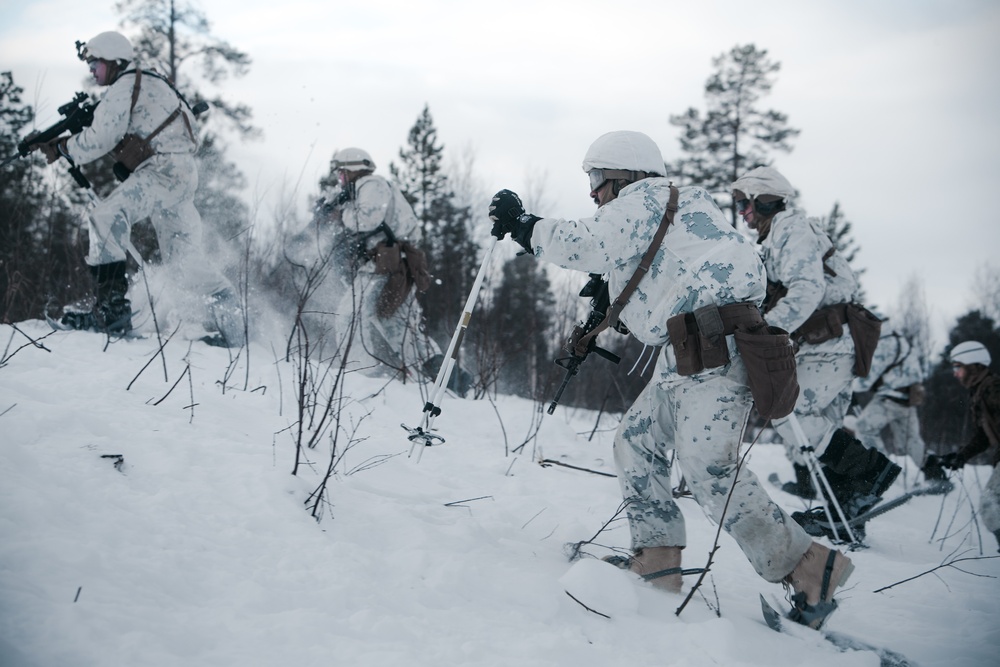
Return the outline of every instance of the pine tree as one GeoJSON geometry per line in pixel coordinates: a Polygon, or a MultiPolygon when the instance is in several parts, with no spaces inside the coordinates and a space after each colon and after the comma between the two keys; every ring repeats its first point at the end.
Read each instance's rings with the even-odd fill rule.
{"type": "MultiPolygon", "coordinates": [[[[839,203],[835,202],[829,215],[822,219],[823,228],[833,243],[838,253],[850,264],[852,269],[859,280],[866,269],[858,267],[853,263],[860,249],[852,235],[852,223],[848,221],[840,208],[839,203]]],[[[864,302],[864,293],[861,289],[859,296],[860,301],[864,302]]]]}
{"type": "MultiPolygon", "coordinates": [[[[800,131],[787,126],[787,115],[773,110],[762,111],[757,106],[760,99],[771,91],[780,64],[767,58],[767,52],[749,44],[735,47],[711,61],[716,70],[707,81],[705,88],[707,108],[704,117],[696,108],[689,108],[684,114],[670,116],[670,123],[683,129],[680,141],[685,156],[667,165],[669,175],[682,182],[701,186],[726,200],[730,199],[730,184],[752,167],[770,164],[769,155],[774,150],[791,151],[791,141],[800,131]]],[[[735,208],[730,201],[732,224],[736,226],[737,217],[735,208]]]]}
{"type": "Polygon", "coordinates": [[[550,376],[555,368],[552,364],[552,340],[551,327],[555,302],[546,272],[533,257],[524,255],[504,263],[501,281],[491,301],[491,306],[483,317],[484,326],[480,329],[490,338],[497,351],[497,387],[502,392],[530,398],[542,398],[542,389],[551,384],[550,376]]]}
{"type": "Polygon", "coordinates": [[[473,217],[469,208],[456,205],[454,196],[442,166],[443,147],[437,143],[437,132],[426,104],[408,135],[407,146],[398,152],[402,165],[390,164],[390,171],[420,220],[423,234],[423,247],[436,283],[420,298],[427,324],[428,333],[440,343],[446,343],[457,325],[466,299],[471,289],[478,268],[479,248],[472,239],[470,232],[473,217]]]}
{"type": "MultiPolygon", "coordinates": [[[[70,206],[77,191],[69,188],[65,196],[49,190],[43,184],[44,161],[35,153],[6,165],[0,172],[0,300],[0,321],[12,322],[41,317],[48,300],[61,304],[76,299],[90,292],[90,275],[83,261],[84,252],[79,243],[79,223],[70,206]]],[[[1,72],[0,77],[0,156],[7,157],[17,155],[17,143],[25,136],[34,118],[34,110],[21,100],[22,89],[16,85],[11,72],[1,72]]]]}

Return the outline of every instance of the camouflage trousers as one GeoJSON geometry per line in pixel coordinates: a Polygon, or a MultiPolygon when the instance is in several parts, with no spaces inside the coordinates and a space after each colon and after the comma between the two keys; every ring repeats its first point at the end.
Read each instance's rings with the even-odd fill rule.
{"type": "Polygon", "coordinates": [[[924,464],[925,444],[920,433],[920,425],[916,407],[901,404],[885,396],[875,395],[865,407],[856,422],[855,430],[857,438],[867,447],[874,448],[886,455],[889,454],[881,436],[883,429],[889,427],[895,451],[907,455],[920,467],[924,464]]]}
{"type": "Polygon", "coordinates": [[[734,538],[756,571],[767,581],[778,582],[792,571],[811,544],[811,537],[772,501],[752,471],[744,466],[736,473],[742,434],[752,401],[742,360],[734,355],[729,365],[684,378],[672,371],[672,353],[665,347],[657,366],[659,380],[649,384],[628,411],[617,432],[614,444],[614,456],[629,521],[633,550],[649,547],[686,545],[685,520],[672,495],[670,450],[674,450],[679,467],[696,501],[713,521],[722,523],[724,529],[734,538]]]}
{"type": "Polygon", "coordinates": [[[345,290],[335,311],[335,331],[339,344],[343,348],[346,333],[351,332],[350,358],[358,364],[362,372],[374,376],[393,375],[400,371],[419,380],[419,370],[425,361],[442,353],[436,343],[425,334],[422,311],[414,292],[410,293],[400,307],[390,317],[380,318],[377,314],[377,303],[387,277],[375,274],[363,267],[345,290]]]}
{"type": "Polygon", "coordinates": [[[980,501],[980,515],[984,525],[990,532],[997,533],[1000,529],[1000,463],[993,468],[992,473],[983,490],[980,501]]]}
{"type": "MultiPolygon", "coordinates": [[[[830,442],[833,432],[843,424],[852,396],[854,346],[846,325],[842,337],[816,345],[804,344],[796,355],[797,376],[800,389],[794,412],[810,446],[814,448],[816,456],[821,456],[830,442]]],[[[771,422],[785,444],[788,457],[794,464],[806,465],[801,450],[800,445],[788,417],[771,422]]]]}
{"type": "Polygon", "coordinates": [[[231,343],[243,344],[242,310],[233,285],[223,274],[218,265],[207,257],[203,249],[202,220],[193,202],[198,183],[197,165],[193,156],[182,154],[162,154],[153,156],[123,182],[105,199],[96,203],[88,214],[89,252],[86,261],[88,265],[95,266],[125,260],[131,245],[130,234],[134,223],[149,217],[155,231],[165,273],[169,273],[169,285],[195,305],[194,312],[186,313],[221,331],[231,343]]]}

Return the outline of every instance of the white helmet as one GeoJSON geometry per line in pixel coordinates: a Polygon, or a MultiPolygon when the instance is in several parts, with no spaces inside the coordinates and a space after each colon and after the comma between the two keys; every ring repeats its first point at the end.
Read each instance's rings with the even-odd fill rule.
{"type": "Polygon", "coordinates": [[[665,175],[665,165],[659,148],[651,138],[641,132],[629,131],[613,131],[603,135],[593,142],[585,155],[582,166],[583,170],[588,173],[595,169],[619,170],[645,173],[644,177],[665,175]]]}
{"type": "Polygon", "coordinates": [[[134,59],[134,50],[130,41],[120,33],[111,31],[101,33],[90,39],[81,49],[78,42],[78,54],[81,60],[87,60],[93,58],[111,61],[125,60],[130,61],[134,59]]]}
{"type": "Polygon", "coordinates": [[[753,169],[732,183],[732,189],[745,194],[747,198],[752,200],[762,195],[771,195],[786,200],[795,196],[795,190],[787,179],[774,168],[761,166],[753,169]]]}
{"type": "Polygon", "coordinates": [[[336,152],[331,161],[331,169],[334,171],[344,170],[345,171],[364,171],[373,172],[376,166],[369,153],[359,148],[346,148],[336,152]]]}
{"type": "Polygon", "coordinates": [[[965,365],[976,364],[981,364],[984,366],[989,366],[991,362],[991,357],[989,352],[982,343],[975,341],[968,341],[957,344],[951,351],[949,357],[951,362],[965,365]]]}

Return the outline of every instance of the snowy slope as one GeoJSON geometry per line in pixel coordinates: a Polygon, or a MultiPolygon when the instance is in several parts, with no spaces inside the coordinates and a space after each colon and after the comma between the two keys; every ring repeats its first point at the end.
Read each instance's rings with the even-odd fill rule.
{"type": "MultiPolygon", "coordinates": [[[[296,416],[294,369],[258,344],[231,369],[228,351],[173,340],[165,349],[168,379],[159,358],[142,370],[158,348],[155,339],[112,342],[96,334],[58,332],[19,350],[29,340],[51,333],[43,322],[0,329],[0,526],[0,665],[6,666],[433,666],[788,665],[835,666],[880,664],[871,651],[839,652],[813,632],[796,638],[771,631],[760,621],[759,593],[784,604],[782,589],[757,577],[733,541],[723,534],[711,576],[701,590],[720,616],[698,594],[678,617],[679,597],[663,593],[593,558],[568,562],[566,544],[591,539],[615,513],[621,500],[616,480],[608,476],[534,462],[543,457],[610,474],[613,419],[606,419],[591,442],[595,414],[562,409],[544,418],[538,438],[516,453],[537,414],[534,403],[506,397],[490,402],[446,398],[437,425],[448,442],[411,458],[401,422],[417,423],[424,400],[419,387],[348,375],[347,393],[354,399],[341,413],[355,440],[338,464],[319,523],[303,504],[327,471],[329,443],[307,452],[309,463],[292,476],[295,454],[290,431],[296,416]],[[591,613],[565,595],[567,590],[607,617],[591,613]]],[[[1000,647],[1000,558],[967,561],[876,594],[872,591],[924,572],[955,556],[980,557],[978,538],[968,519],[988,470],[966,468],[959,489],[946,497],[920,497],[869,524],[869,548],[852,553],[857,569],[828,628],[901,652],[918,665],[997,665],[1000,647]]],[[[685,567],[703,566],[716,532],[692,500],[681,500],[690,534],[685,567]]],[[[792,473],[780,446],[757,443],[749,463],[762,479],[775,470],[785,479],[792,473]]],[[[628,527],[619,519],[583,551],[597,557],[628,545],[628,527]]],[[[775,491],[776,499],[792,510],[802,507],[798,500],[775,491]]],[[[985,534],[983,556],[996,556],[994,538],[985,534]]]]}

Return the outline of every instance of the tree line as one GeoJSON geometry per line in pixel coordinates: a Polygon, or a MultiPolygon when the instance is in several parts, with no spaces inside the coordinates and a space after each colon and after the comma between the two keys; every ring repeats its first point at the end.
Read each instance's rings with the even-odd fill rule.
{"type": "MultiPolygon", "coordinates": [[[[117,5],[124,26],[139,34],[133,41],[143,62],[157,62],[191,103],[208,99],[215,108],[198,153],[201,183],[196,201],[218,256],[235,258],[227,267],[233,280],[245,283],[260,302],[293,304],[296,286],[276,247],[297,224],[292,215],[276,234],[255,233],[247,206],[237,194],[246,184],[241,170],[226,158],[227,136],[249,141],[260,134],[249,107],[210,92],[224,77],[245,75],[252,63],[249,56],[215,36],[205,15],[188,4],[179,12],[174,0],[125,0],[117,5]]],[[[84,262],[86,235],[79,219],[87,198],[69,180],[34,154],[0,169],[0,318],[6,323],[41,317],[52,304],[64,305],[93,292],[84,262]]],[[[504,262],[498,276],[491,275],[468,331],[460,362],[477,376],[476,395],[507,393],[547,402],[564,376],[554,362],[575,323],[588,315],[588,301],[575,295],[587,280],[582,275],[577,285],[552,280],[546,269],[527,256],[504,262]]],[[[667,120],[680,129],[680,157],[665,166],[676,184],[705,186],[738,224],[728,185],[748,169],[770,163],[775,152],[791,152],[798,130],[789,125],[787,115],[760,105],[775,83],[781,65],[769,58],[767,51],[750,44],[737,46],[715,58],[705,88],[705,111],[692,108],[667,120]]],[[[478,194],[458,191],[458,183],[471,175],[450,169],[428,105],[419,114],[389,171],[416,212],[423,230],[423,245],[436,281],[421,298],[428,333],[445,349],[460,316],[483,255],[484,223],[478,194]]],[[[945,359],[929,360],[929,321],[919,282],[914,282],[893,310],[894,323],[921,350],[928,373],[928,399],[921,412],[924,434],[931,448],[944,452],[962,440],[965,398],[945,359]]],[[[621,413],[647,383],[658,351],[646,349],[633,339],[609,331],[598,343],[623,358],[618,366],[592,355],[562,396],[562,405],[621,413]]],[[[0,72],[0,156],[12,156],[35,121],[34,110],[24,100],[12,72],[0,72]]],[[[1000,337],[995,318],[1000,302],[995,293],[985,295],[983,308],[961,316],[951,332],[948,347],[970,338],[981,340],[1000,361],[1000,337]]],[[[832,240],[853,266],[858,248],[845,213],[836,202],[823,221],[832,240]]],[[[148,225],[136,224],[132,237],[147,261],[157,262],[156,239],[148,225]]],[[[99,161],[85,170],[100,194],[113,188],[109,165],[99,161]]],[[[318,189],[336,180],[331,169],[317,184],[318,189]]]]}

